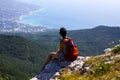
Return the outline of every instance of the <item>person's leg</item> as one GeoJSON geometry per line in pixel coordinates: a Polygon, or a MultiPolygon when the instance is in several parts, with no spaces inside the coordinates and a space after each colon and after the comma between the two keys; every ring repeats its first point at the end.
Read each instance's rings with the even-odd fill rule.
{"type": "Polygon", "coordinates": [[[43,67],[45,67],[45,65],[49,63],[52,58],[58,58],[56,52],[50,52],[50,53],[46,60],[45,59],[45,64],[44,62],[43,67]]]}

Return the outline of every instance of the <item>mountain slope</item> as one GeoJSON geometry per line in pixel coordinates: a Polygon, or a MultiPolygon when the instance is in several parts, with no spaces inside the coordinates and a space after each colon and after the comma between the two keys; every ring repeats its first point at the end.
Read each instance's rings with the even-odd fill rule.
{"type": "Polygon", "coordinates": [[[120,34],[119,36],[120,32],[120,27],[113,27],[103,26],[99,26],[97,27],[96,27],[92,29],[79,30],[75,31],[71,31],[68,33],[72,38],[73,36],[73,38],[78,45],[79,49],[80,50],[82,55],[95,55],[103,53],[104,49],[108,48],[109,47],[113,47],[113,45],[118,44],[120,39],[120,34]],[[115,43],[112,43],[113,42],[115,43]]]}
{"type": "Polygon", "coordinates": [[[45,54],[47,54],[46,50],[44,46],[37,45],[37,44],[26,39],[22,37],[16,36],[0,35],[0,79],[5,80],[28,80],[30,77],[38,72],[39,72],[39,70],[44,59],[46,57],[45,54]],[[44,55],[43,53],[44,51],[44,55]]]}
{"type": "MultiPolygon", "coordinates": [[[[73,38],[74,42],[75,41],[79,48],[80,54],[80,55],[84,56],[89,55],[96,55],[101,54],[105,51],[103,50],[109,47],[113,47],[113,45],[118,44],[120,39],[120,27],[114,27],[102,26],[98,26],[92,29],[76,30],[68,31],[68,36],[73,38]]],[[[30,34],[25,34],[21,33],[16,35],[18,35],[26,37],[29,39],[34,41],[38,43],[39,44],[46,45],[44,46],[49,46],[49,48],[51,51],[55,51],[53,50],[57,49],[60,39],[59,32],[58,30],[52,30],[54,31],[49,31],[40,33],[30,34]]]]}

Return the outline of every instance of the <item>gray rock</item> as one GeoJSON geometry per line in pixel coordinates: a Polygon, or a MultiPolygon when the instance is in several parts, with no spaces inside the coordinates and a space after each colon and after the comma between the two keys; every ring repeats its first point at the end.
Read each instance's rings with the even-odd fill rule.
{"type": "Polygon", "coordinates": [[[86,57],[78,56],[78,59],[74,61],[70,62],[72,61],[66,61],[68,60],[62,61],[57,61],[51,60],[50,63],[46,65],[44,70],[41,72],[39,73],[41,74],[39,74],[33,78],[29,80],[55,80],[56,77],[60,76],[60,74],[62,70],[62,68],[67,67],[68,67],[69,72],[72,71],[76,71],[81,68],[82,68],[82,67],[84,63],[84,61],[88,60],[90,57],[86,57]]]}

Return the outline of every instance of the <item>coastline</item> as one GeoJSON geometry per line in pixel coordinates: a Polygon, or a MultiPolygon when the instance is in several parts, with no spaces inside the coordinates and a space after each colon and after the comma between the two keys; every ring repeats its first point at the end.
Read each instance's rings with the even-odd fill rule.
{"type": "MultiPolygon", "coordinates": [[[[18,20],[19,23],[23,23],[25,24],[27,23],[25,23],[21,20],[23,20],[23,17],[30,16],[34,14],[35,13],[40,12],[44,9],[42,8],[38,9],[33,11],[31,11],[27,14],[21,15],[18,20]]],[[[27,25],[28,24],[29,24],[28,22],[27,25]]],[[[30,25],[31,25],[32,24],[30,24],[30,25]]]]}

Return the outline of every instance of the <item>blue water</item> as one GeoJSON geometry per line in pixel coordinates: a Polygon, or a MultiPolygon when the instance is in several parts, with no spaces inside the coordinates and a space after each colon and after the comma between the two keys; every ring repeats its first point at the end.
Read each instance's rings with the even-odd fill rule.
{"type": "Polygon", "coordinates": [[[70,17],[65,16],[51,12],[49,12],[42,10],[44,11],[40,10],[39,11],[33,12],[32,15],[26,15],[22,17],[22,22],[25,23],[35,25],[40,25],[50,28],[54,28],[59,29],[60,27],[64,27],[70,30],[73,29],[75,29],[79,27],[79,25],[77,25],[79,22],[75,20],[70,17]]]}

